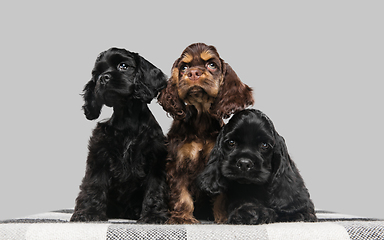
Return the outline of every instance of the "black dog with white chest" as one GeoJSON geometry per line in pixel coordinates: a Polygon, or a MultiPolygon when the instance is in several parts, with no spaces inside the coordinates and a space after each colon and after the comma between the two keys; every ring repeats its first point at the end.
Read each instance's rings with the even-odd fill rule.
{"type": "Polygon", "coordinates": [[[167,196],[168,192],[165,180],[165,160],[167,153],[164,136],[161,128],[150,111],[147,105],[153,98],[157,97],[159,91],[166,86],[166,76],[157,68],[145,59],[137,54],[124,49],[112,48],[100,54],[96,61],[92,74],[92,79],[85,85],[83,97],[85,102],[83,108],[86,118],[90,120],[98,119],[103,105],[113,108],[113,114],[109,120],[97,123],[89,142],[89,150],[85,176],[80,187],[80,192],[76,200],[76,206],[71,221],[104,221],[113,218],[137,219],[141,222],[150,223],[164,223],[168,217],[167,196]]]}
{"type": "Polygon", "coordinates": [[[298,170],[288,154],[287,147],[283,138],[277,133],[271,120],[260,111],[247,109],[235,114],[228,123],[221,131],[217,139],[216,144],[211,153],[208,165],[198,178],[199,184],[202,189],[215,196],[214,209],[215,221],[233,224],[261,224],[275,222],[298,221],[317,221],[314,206],[303,180],[298,170]]]}

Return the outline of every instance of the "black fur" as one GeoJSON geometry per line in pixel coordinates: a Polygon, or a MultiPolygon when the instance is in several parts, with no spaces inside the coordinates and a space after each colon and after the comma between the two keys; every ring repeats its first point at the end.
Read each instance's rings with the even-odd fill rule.
{"type": "Polygon", "coordinates": [[[198,178],[199,184],[202,189],[212,195],[222,194],[224,200],[218,209],[222,209],[220,214],[225,215],[229,224],[258,224],[289,221],[316,221],[314,207],[307,189],[299,172],[289,155],[284,139],[276,131],[271,120],[260,111],[248,109],[235,114],[219,134],[214,148],[211,153],[208,165],[198,178]]]}
{"type": "Polygon", "coordinates": [[[112,218],[138,219],[142,222],[151,223],[163,223],[168,219],[167,198],[168,191],[165,179],[165,160],[167,153],[165,145],[165,138],[161,128],[148,108],[147,103],[157,96],[159,91],[166,86],[166,76],[157,68],[136,53],[130,52],[124,49],[112,48],[100,54],[96,61],[92,74],[92,79],[85,85],[83,97],[85,102],[83,108],[86,118],[90,120],[98,118],[103,105],[113,108],[114,112],[109,120],[97,123],[89,142],[89,151],[85,176],[80,187],[80,193],[76,200],[76,206],[71,221],[105,221],[112,218]]]}

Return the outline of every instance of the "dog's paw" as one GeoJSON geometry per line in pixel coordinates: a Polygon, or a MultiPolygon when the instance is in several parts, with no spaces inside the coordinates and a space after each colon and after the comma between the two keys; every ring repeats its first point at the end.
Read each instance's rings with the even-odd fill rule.
{"type": "Polygon", "coordinates": [[[168,219],[169,218],[165,215],[155,215],[157,216],[151,215],[153,216],[143,216],[137,221],[138,223],[153,224],[164,224],[168,219]]]}
{"type": "Polygon", "coordinates": [[[168,224],[197,224],[201,222],[196,219],[192,217],[193,218],[187,218],[172,216],[174,217],[169,218],[168,221],[165,222],[168,224]]]}
{"type": "Polygon", "coordinates": [[[277,215],[274,210],[262,206],[258,206],[251,204],[245,204],[241,206],[232,211],[229,215],[227,223],[230,224],[243,224],[250,225],[263,224],[270,223],[275,221],[277,217],[277,215]]]}

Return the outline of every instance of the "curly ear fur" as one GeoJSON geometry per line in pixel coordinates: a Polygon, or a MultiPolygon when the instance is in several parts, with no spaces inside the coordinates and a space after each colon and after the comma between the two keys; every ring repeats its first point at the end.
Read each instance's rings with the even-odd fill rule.
{"type": "Polygon", "coordinates": [[[99,116],[103,105],[97,102],[95,95],[95,91],[96,81],[95,79],[91,79],[85,86],[83,90],[83,94],[82,95],[85,102],[85,103],[82,107],[85,115],[88,120],[93,120],[98,118],[99,116]]]}
{"type": "Polygon", "coordinates": [[[235,72],[228,63],[223,63],[223,70],[225,74],[224,76],[223,83],[220,88],[218,95],[215,101],[211,107],[211,113],[217,116],[217,118],[229,118],[231,114],[233,114],[250,106],[254,104],[254,101],[252,93],[252,89],[241,81],[235,72]]]}
{"type": "Polygon", "coordinates": [[[227,185],[226,180],[222,177],[221,168],[221,162],[224,157],[222,150],[221,152],[222,147],[221,144],[223,136],[223,131],[221,131],[217,139],[215,146],[212,150],[206,167],[198,177],[197,180],[199,187],[204,191],[212,195],[216,195],[221,193],[225,190],[227,185]]]}
{"type": "Polygon", "coordinates": [[[138,67],[138,72],[136,81],[135,86],[135,91],[134,98],[140,99],[144,102],[149,103],[157,96],[160,90],[167,86],[167,77],[163,72],[148,61],[142,57],[137,54],[136,53],[135,57],[138,67]]]}
{"type": "Polygon", "coordinates": [[[178,95],[178,91],[177,80],[175,79],[178,75],[178,70],[175,68],[180,60],[181,59],[177,59],[174,63],[172,68],[173,70],[171,78],[169,79],[167,83],[167,87],[161,91],[158,100],[159,104],[163,107],[163,109],[167,112],[175,119],[184,119],[186,116],[186,107],[184,102],[180,99],[178,95]]]}
{"type": "Polygon", "coordinates": [[[288,153],[287,147],[283,138],[275,132],[276,143],[274,149],[272,164],[273,173],[269,189],[270,198],[270,207],[271,207],[281,213],[288,214],[296,212],[301,209],[305,209],[306,212],[308,208],[314,209],[314,204],[310,201],[310,197],[307,189],[297,167],[291,159],[288,153]]]}

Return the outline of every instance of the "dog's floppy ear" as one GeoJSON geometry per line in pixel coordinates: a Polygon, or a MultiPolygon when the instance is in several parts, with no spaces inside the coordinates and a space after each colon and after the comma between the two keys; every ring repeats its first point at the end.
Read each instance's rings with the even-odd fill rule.
{"type": "Polygon", "coordinates": [[[177,65],[181,59],[177,59],[174,63],[172,69],[172,75],[170,79],[169,79],[167,83],[167,87],[161,91],[158,100],[159,104],[163,107],[163,109],[167,112],[175,119],[184,119],[186,116],[186,107],[184,102],[179,98],[178,93],[178,88],[177,83],[178,85],[179,70],[177,69],[177,65]]]}
{"type": "Polygon", "coordinates": [[[227,182],[222,175],[221,169],[222,161],[224,158],[224,154],[222,150],[223,132],[222,130],[218,137],[215,145],[210,154],[209,160],[206,167],[198,177],[197,180],[199,187],[204,191],[212,195],[216,195],[223,192],[226,188],[227,182]]]}
{"type": "MultiPolygon", "coordinates": [[[[96,119],[100,116],[102,105],[104,104],[97,101],[96,96],[95,89],[97,80],[93,74],[92,72],[92,79],[84,86],[83,93],[82,95],[85,103],[82,107],[85,115],[88,120],[92,120],[96,119]]],[[[97,64],[104,55],[106,51],[102,51],[97,57],[94,66],[96,67],[97,64]]]]}
{"type": "Polygon", "coordinates": [[[167,86],[167,77],[163,72],[148,61],[142,57],[135,53],[135,58],[138,68],[138,72],[135,81],[135,89],[134,98],[140,99],[144,102],[149,103],[151,102],[153,98],[157,97],[160,90],[167,86]]]}
{"type": "Polygon", "coordinates": [[[85,115],[88,120],[93,120],[98,118],[100,114],[102,106],[102,104],[97,102],[95,95],[95,92],[96,80],[92,78],[85,86],[83,90],[83,94],[82,95],[85,102],[85,103],[82,107],[85,115]]]}
{"type": "Polygon", "coordinates": [[[223,62],[223,68],[224,78],[217,97],[215,101],[211,107],[211,113],[217,116],[217,118],[228,118],[232,114],[244,109],[249,106],[253,105],[254,101],[252,93],[252,89],[241,81],[235,72],[228,63],[223,62]]]}
{"type": "Polygon", "coordinates": [[[307,189],[297,167],[291,159],[288,153],[287,147],[283,138],[275,132],[275,144],[272,162],[272,176],[269,188],[270,196],[270,206],[280,212],[290,213],[296,210],[310,206],[313,208],[313,204],[310,200],[310,197],[307,189]]]}

